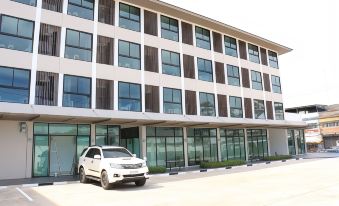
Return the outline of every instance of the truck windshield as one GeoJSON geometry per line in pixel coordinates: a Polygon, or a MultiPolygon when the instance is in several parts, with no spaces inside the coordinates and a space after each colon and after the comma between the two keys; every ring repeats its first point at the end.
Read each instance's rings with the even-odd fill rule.
{"type": "Polygon", "coordinates": [[[112,148],[110,149],[102,149],[104,158],[115,158],[128,157],[132,157],[132,156],[126,149],[120,148],[116,148],[112,149],[112,148]]]}

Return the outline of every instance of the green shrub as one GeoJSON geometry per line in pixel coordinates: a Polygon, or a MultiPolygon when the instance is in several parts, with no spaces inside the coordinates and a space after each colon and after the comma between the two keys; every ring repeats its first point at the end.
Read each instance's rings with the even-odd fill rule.
{"type": "Polygon", "coordinates": [[[201,162],[200,167],[205,169],[208,168],[213,168],[226,167],[233,166],[244,165],[246,162],[243,160],[226,160],[228,161],[218,162],[201,162]]]}
{"type": "Polygon", "coordinates": [[[290,159],[293,157],[290,155],[278,155],[274,156],[268,156],[263,158],[262,160],[267,161],[272,161],[283,160],[290,159]]]}
{"type": "Polygon", "coordinates": [[[166,169],[165,167],[157,166],[150,166],[152,167],[148,167],[150,175],[151,174],[153,174],[166,173],[166,169]]]}

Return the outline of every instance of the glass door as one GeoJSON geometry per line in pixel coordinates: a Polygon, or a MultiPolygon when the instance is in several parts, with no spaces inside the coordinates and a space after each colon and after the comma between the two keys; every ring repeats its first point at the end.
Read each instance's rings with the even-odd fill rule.
{"type": "Polygon", "coordinates": [[[49,158],[48,152],[49,154],[49,141],[48,136],[35,136],[34,139],[34,153],[33,162],[33,176],[35,177],[48,176],[48,168],[49,164],[48,163],[49,161],[48,156],[49,158]]]}

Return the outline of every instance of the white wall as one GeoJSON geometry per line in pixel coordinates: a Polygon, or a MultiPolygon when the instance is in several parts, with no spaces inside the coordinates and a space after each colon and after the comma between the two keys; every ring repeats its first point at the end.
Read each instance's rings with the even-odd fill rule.
{"type": "Polygon", "coordinates": [[[32,147],[32,130],[33,128],[31,123],[27,123],[27,131],[22,133],[18,130],[20,130],[18,121],[0,121],[0,179],[11,179],[20,178],[31,177],[32,147]]]}
{"type": "Polygon", "coordinates": [[[269,137],[270,155],[272,155],[272,156],[276,154],[281,155],[287,155],[289,154],[288,147],[287,134],[287,130],[285,129],[269,129],[269,137]]]}

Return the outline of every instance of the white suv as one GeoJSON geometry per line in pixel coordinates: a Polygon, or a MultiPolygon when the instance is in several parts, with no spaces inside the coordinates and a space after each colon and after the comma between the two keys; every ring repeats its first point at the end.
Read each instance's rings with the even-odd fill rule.
{"type": "Polygon", "coordinates": [[[99,181],[101,182],[101,186],[105,189],[110,189],[113,183],[117,183],[134,182],[138,186],[143,186],[148,178],[148,168],[146,164],[145,160],[140,159],[133,155],[126,149],[122,147],[110,146],[91,146],[83,151],[79,159],[78,169],[81,183],[85,183],[88,182],[88,179],[99,181]]]}

